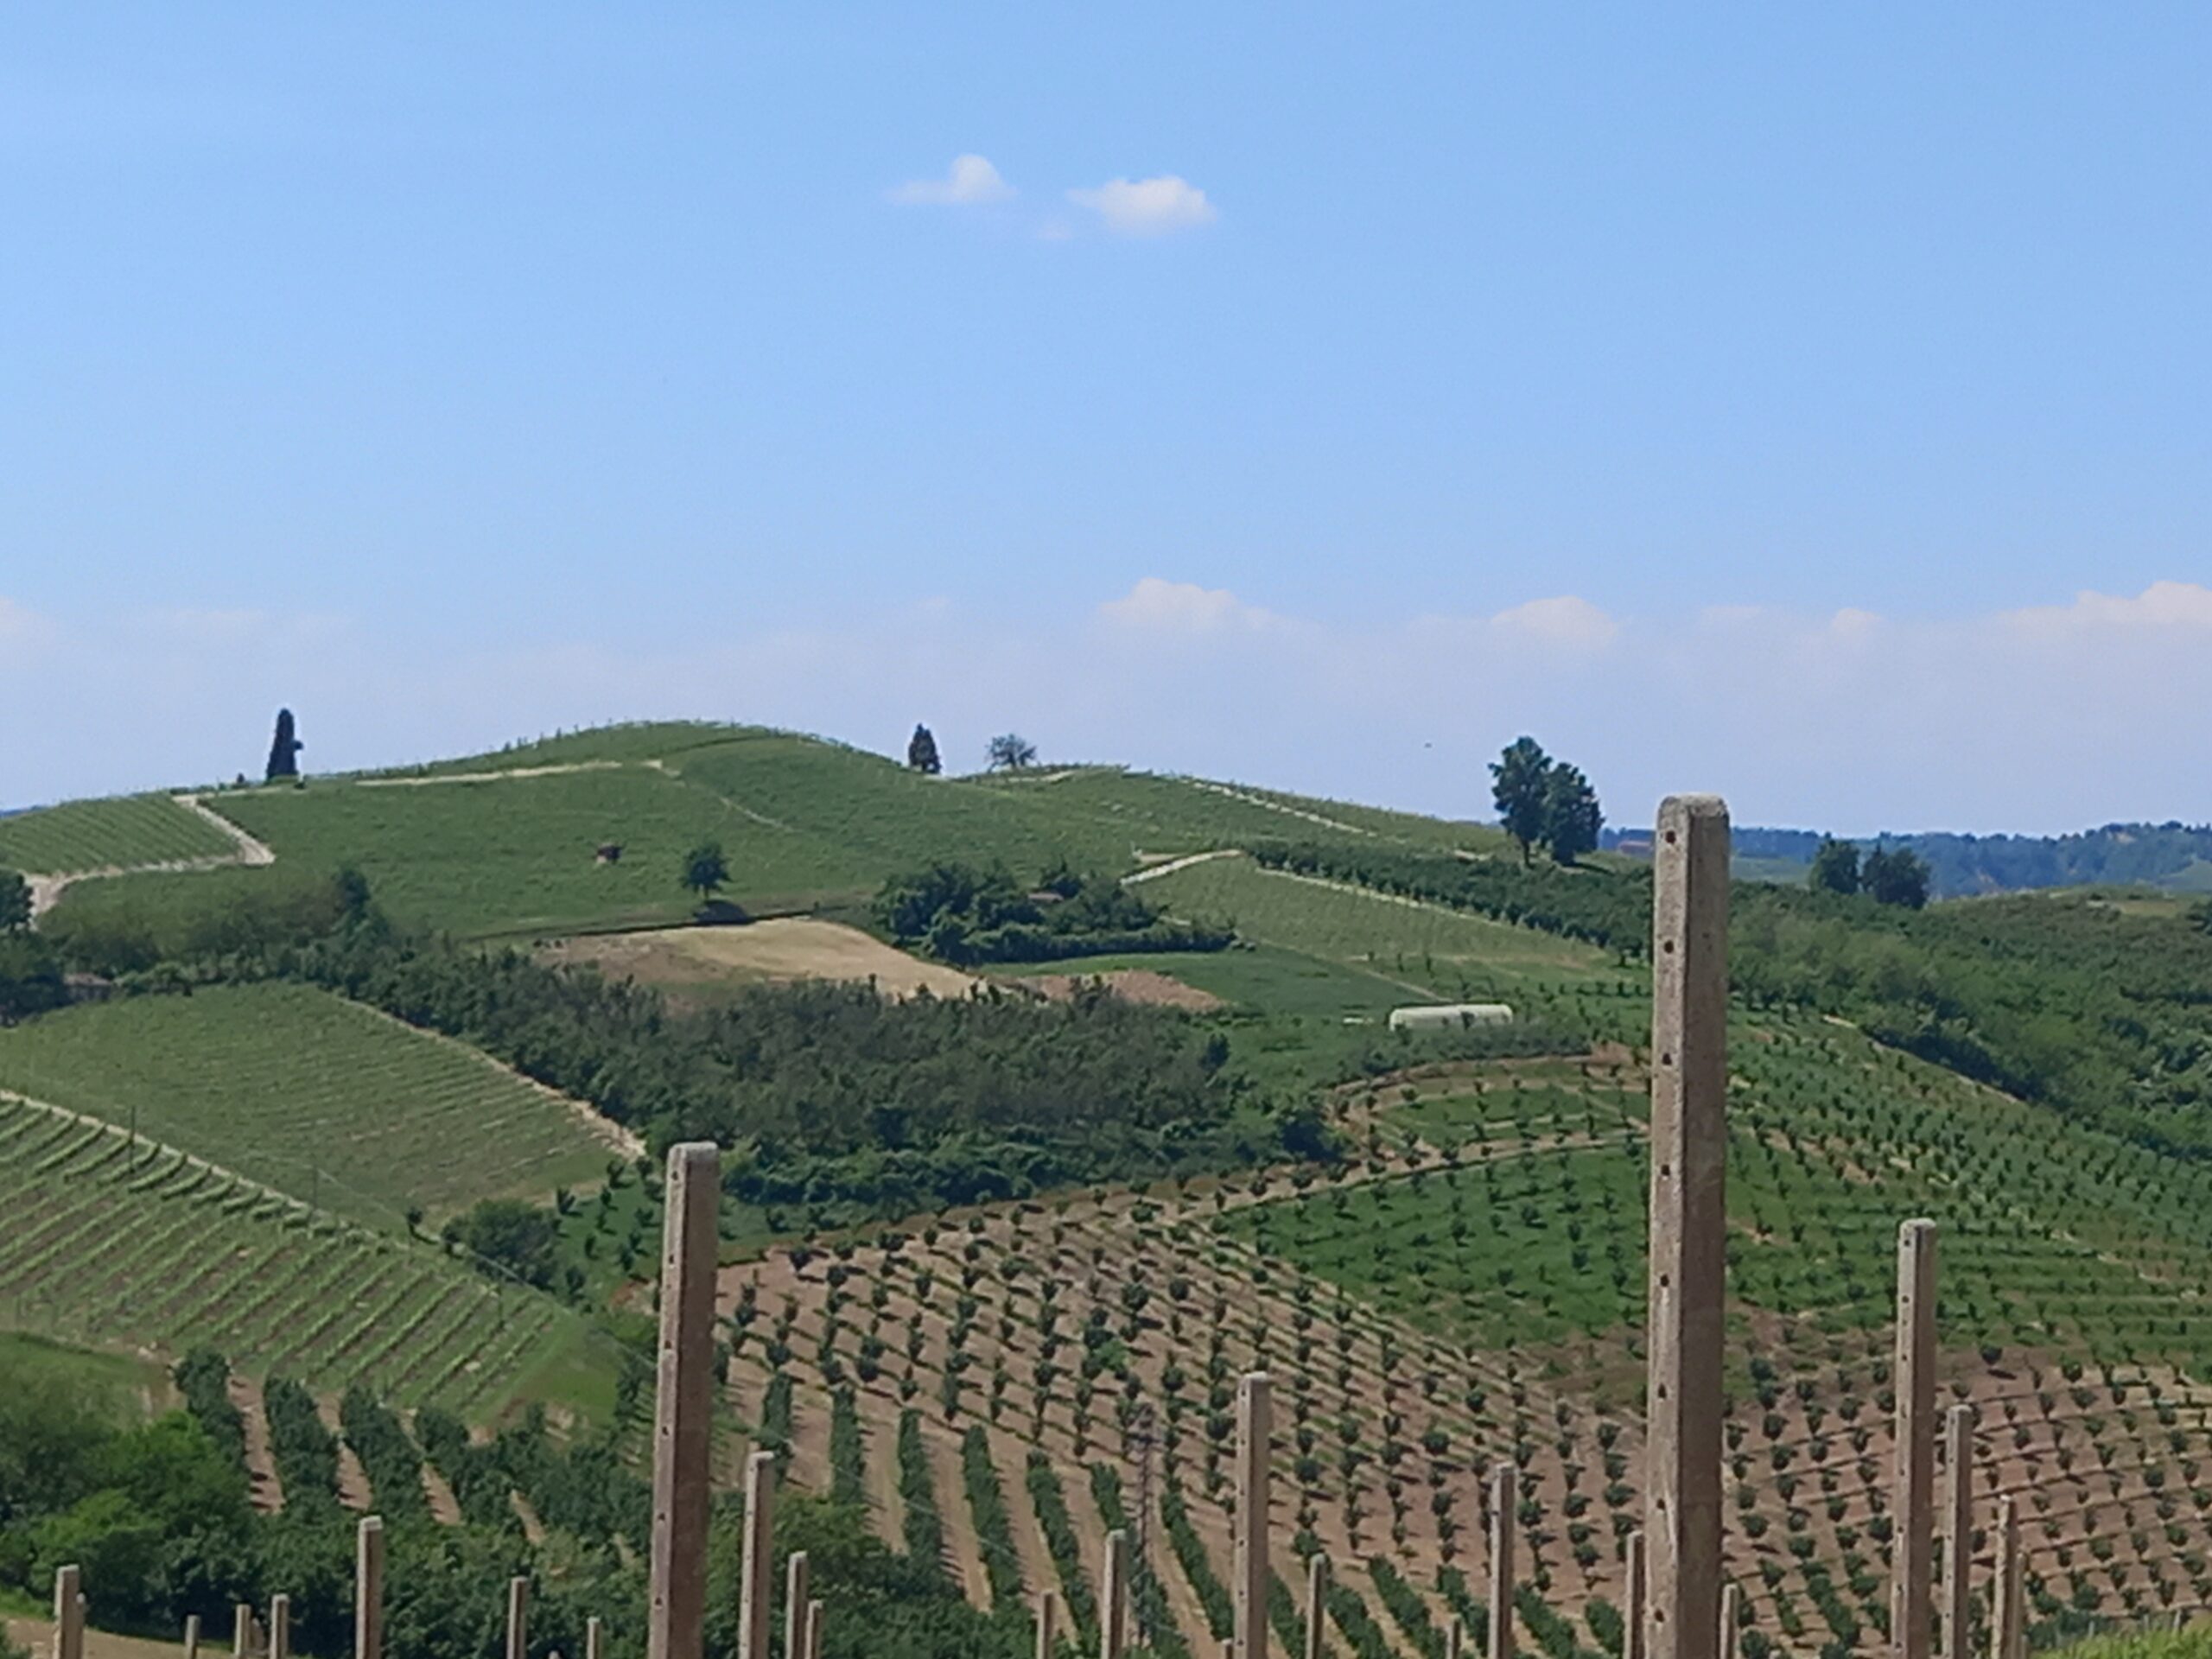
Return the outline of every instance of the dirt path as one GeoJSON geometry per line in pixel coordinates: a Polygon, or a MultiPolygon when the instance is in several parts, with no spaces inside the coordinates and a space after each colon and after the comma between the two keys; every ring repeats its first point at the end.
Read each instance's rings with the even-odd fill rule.
{"type": "Polygon", "coordinates": [[[1186,868],[1222,859],[1243,857],[1246,855],[1240,849],[1220,849],[1173,858],[1137,871],[1122,878],[1122,885],[1127,887],[1173,874],[1186,868]]]}
{"type": "Polygon", "coordinates": [[[33,921],[54,906],[70,887],[83,881],[141,874],[192,872],[236,867],[264,867],[276,861],[274,850],[206,805],[197,794],[180,794],[171,798],[176,804],[195,814],[232,840],[232,852],[188,859],[163,861],[137,865],[98,867],[84,870],[25,874],[30,894],[33,921]]]}
{"type": "Polygon", "coordinates": [[[276,1513],[283,1508],[283,1489],[275,1462],[261,1388],[257,1382],[233,1372],[229,1380],[229,1398],[243,1419],[245,1463],[253,1506],[264,1513],[276,1513]]]}
{"type": "Polygon", "coordinates": [[[1060,1589],[1059,1573],[1046,1542],[1026,1483],[1025,1448],[1019,1440],[995,1429],[987,1428],[986,1433],[1011,1525],[1015,1550],[1027,1594],[1033,1600],[1040,1591],[1060,1589]]]}
{"type": "Polygon", "coordinates": [[[1184,781],[1193,786],[1262,809],[1276,812],[1290,817],[1343,832],[1373,838],[1376,833],[1372,830],[1277,802],[1224,784],[1193,778],[1185,778],[1184,781]]]}
{"type": "Polygon", "coordinates": [[[893,1398],[864,1388],[858,1398],[866,1454],[863,1462],[866,1497],[874,1531],[887,1545],[894,1549],[903,1549],[904,1504],[899,1491],[895,1451],[899,1408],[893,1398]]]}
{"type": "Polygon", "coordinates": [[[374,777],[353,779],[343,786],[366,788],[390,787],[419,787],[483,783],[623,769],[639,763],[606,760],[490,771],[398,777],[374,777]]]}
{"type": "MultiPolygon", "coordinates": [[[[89,1628],[85,1631],[84,1649],[86,1659],[180,1659],[184,1649],[179,1644],[111,1634],[89,1628]]],[[[11,1616],[0,1623],[9,1634],[40,1659],[54,1652],[54,1630],[50,1621],[11,1616]]],[[[200,1647],[203,1656],[228,1647],[229,1632],[204,1630],[200,1647]]]]}
{"type": "Polygon", "coordinates": [[[341,1506],[365,1514],[372,1511],[375,1503],[373,1491],[365,1468],[356,1451],[341,1438],[341,1423],[336,1399],[325,1397],[317,1401],[317,1415],[334,1437],[337,1437],[337,1488],[341,1506]]]}
{"type": "Polygon", "coordinates": [[[962,1475],[958,1439],[943,1425],[925,1418],[922,1435],[931,1472],[950,1567],[967,1600],[976,1608],[988,1609],[993,1605],[988,1580],[981,1553],[962,1475]]]}
{"type": "Polygon", "coordinates": [[[434,1520],[440,1525],[451,1526],[461,1524],[463,1517],[457,1499],[446,1478],[435,1466],[425,1461],[422,1466],[421,1476],[425,1498],[434,1520]]]}

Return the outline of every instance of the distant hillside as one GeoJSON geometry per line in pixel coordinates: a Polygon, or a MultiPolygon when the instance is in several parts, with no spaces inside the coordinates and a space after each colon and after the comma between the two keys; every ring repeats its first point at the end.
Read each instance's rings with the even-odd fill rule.
{"type": "MultiPolygon", "coordinates": [[[[2145,886],[2177,893],[2212,893],[2212,825],[2118,823],[2063,836],[1982,836],[1936,832],[1879,836],[1860,844],[1908,848],[1930,866],[1932,895],[1943,898],[2080,886],[2145,886]]],[[[1823,836],[1811,830],[1738,827],[1733,836],[1736,874],[1742,879],[1787,881],[1801,880],[1823,836]]],[[[1649,856],[1649,830],[1622,829],[1605,832],[1605,848],[1637,856],[1649,856]]]]}

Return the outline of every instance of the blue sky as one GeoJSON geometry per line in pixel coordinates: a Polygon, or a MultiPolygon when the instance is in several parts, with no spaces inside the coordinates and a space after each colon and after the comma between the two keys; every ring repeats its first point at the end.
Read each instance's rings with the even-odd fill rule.
{"type": "Polygon", "coordinates": [[[0,690],[69,713],[0,732],[0,804],[221,775],[252,763],[275,704],[292,702],[321,765],[392,760],[600,718],[675,712],[775,720],[888,748],[925,717],[960,756],[1012,725],[1055,755],[1121,759],[1471,813],[1484,757],[1524,728],[1586,763],[1624,822],[1669,786],[1724,788],[1746,821],[2048,830],[2126,817],[2212,818],[2202,711],[2212,701],[2211,99],[2212,14],[2201,6],[1531,7],[45,7],[10,14],[0,91],[0,690]]]}

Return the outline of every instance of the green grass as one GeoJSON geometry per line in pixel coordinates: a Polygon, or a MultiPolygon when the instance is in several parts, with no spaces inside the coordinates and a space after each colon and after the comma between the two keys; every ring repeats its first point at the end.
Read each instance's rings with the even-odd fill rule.
{"type": "Polygon", "coordinates": [[[544,1197],[555,1188],[600,1179],[612,1152],[558,1100],[469,1051],[316,989],[271,984],[203,989],[190,996],[143,996],[82,1007],[0,1032],[0,1087],[124,1125],[135,1117],[141,1133],[372,1224],[396,1229],[410,1203],[437,1217],[488,1196],[544,1197]]]}
{"type": "Polygon", "coordinates": [[[202,1344],[223,1350],[247,1370],[282,1370],[322,1390],[359,1382],[397,1406],[437,1404],[484,1421],[553,1376],[579,1393],[582,1378],[612,1369],[576,1316],[537,1293],[500,1288],[429,1245],[364,1229],[156,1143],[130,1141],[117,1127],[0,1099],[0,1211],[10,1221],[0,1238],[0,1327],[90,1346],[122,1346],[168,1357],[202,1344]],[[582,1357],[564,1370],[554,1366],[563,1353],[582,1357]]]}
{"type": "Polygon", "coordinates": [[[233,852],[235,843],[213,824],[164,795],[141,795],[74,802],[0,818],[0,868],[55,874],[224,855],[233,852]]]}
{"type": "Polygon", "coordinates": [[[1556,937],[1436,906],[1417,906],[1262,868],[1248,859],[1227,858],[1197,864],[1145,884],[1146,895],[1180,915],[1230,921],[1244,937],[1363,969],[1404,988],[1406,1002],[1431,998],[1512,1001],[1516,990],[1533,985],[1557,986],[1566,980],[1618,977],[1620,971],[1605,952],[1556,937]]]}
{"type": "Polygon", "coordinates": [[[176,1394],[165,1369],[137,1354],[81,1348],[21,1331],[0,1331],[0,1388],[19,1388],[48,1382],[85,1396],[112,1402],[119,1417],[134,1409],[161,1410],[174,1402],[176,1394]]]}
{"type": "Polygon", "coordinates": [[[693,748],[725,742],[737,737],[766,734],[767,729],[700,721],[623,722],[518,741],[495,751],[448,759],[417,766],[391,768],[371,776],[430,776],[614,762],[633,764],[671,758],[693,748]]]}
{"type": "Polygon", "coordinates": [[[1212,952],[1161,952],[1086,957],[1072,963],[995,964],[987,971],[1001,978],[1051,976],[1081,977],[1134,969],[1157,973],[1208,993],[1234,1007],[1290,1016],[1312,1016],[1331,1020],[1382,1019],[1408,999],[1403,987],[1364,970],[1274,945],[1255,945],[1212,952]]]}
{"type": "Polygon", "coordinates": [[[724,896],[753,911],[798,906],[866,881],[848,857],[808,836],[760,822],[709,793],[656,770],[639,766],[505,780],[408,785],[334,783],[227,794],[214,804],[271,847],[281,859],[328,869],[350,861],[366,874],[379,903],[397,922],[469,936],[541,933],[679,920],[696,904],[679,886],[681,859],[692,846],[711,839],[722,844],[732,874],[724,896]],[[598,865],[594,852],[603,842],[623,843],[620,863],[598,865]]]}

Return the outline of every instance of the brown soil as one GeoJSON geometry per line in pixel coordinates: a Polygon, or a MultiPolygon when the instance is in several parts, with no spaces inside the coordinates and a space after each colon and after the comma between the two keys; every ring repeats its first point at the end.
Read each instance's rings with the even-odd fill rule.
{"type": "Polygon", "coordinates": [[[1119,969],[1099,974],[1085,974],[1074,970],[1020,977],[1010,981],[1056,1001],[1071,1000],[1079,982],[1103,982],[1115,995],[1133,1003],[1175,1007],[1194,1012],[1208,1012],[1226,1006],[1221,998],[1152,969],[1119,969]]]}
{"type": "Polygon", "coordinates": [[[230,1400],[243,1419],[245,1463],[253,1506],[265,1514],[278,1512],[283,1506],[283,1490],[275,1463],[261,1388],[257,1382],[233,1372],[229,1382],[230,1400]]]}
{"type": "MultiPolygon", "coordinates": [[[[111,1634],[87,1628],[85,1636],[86,1659],[181,1659],[183,1650],[181,1644],[111,1634]]],[[[10,1617],[1,1622],[10,1635],[40,1659],[54,1651],[55,1632],[50,1621],[10,1617]]],[[[229,1631],[203,1630],[200,1650],[203,1656],[212,1656],[219,1649],[228,1651],[229,1631]]]]}
{"type": "Polygon", "coordinates": [[[786,917],[730,926],[692,927],[574,938],[547,947],[546,955],[556,961],[590,963],[612,976],[633,978],[641,983],[679,987],[817,979],[873,982],[887,995],[902,998],[925,989],[939,997],[963,997],[977,982],[952,969],[911,957],[854,927],[811,918],[786,917]]]}

